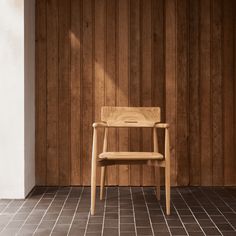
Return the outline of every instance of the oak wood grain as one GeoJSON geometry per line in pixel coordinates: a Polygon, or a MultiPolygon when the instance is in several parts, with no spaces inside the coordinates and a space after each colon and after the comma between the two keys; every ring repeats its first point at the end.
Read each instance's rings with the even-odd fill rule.
{"type": "Polygon", "coordinates": [[[82,176],[81,172],[82,168],[81,159],[81,134],[81,119],[82,121],[81,113],[82,109],[81,108],[81,86],[82,76],[81,72],[82,52],[82,1],[72,0],[71,3],[71,30],[70,34],[71,46],[70,61],[71,67],[70,65],[71,70],[70,81],[70,95],[71,93],[70,102],[70,108],[71,113],[70,117],[71,141],[71,184],[74,185],[78,184],[82,184],[82,176]]]}
{"type": "MultiPolygon", "coordinates": [[[[143,0],[141,3],[141,46],[142,50],[141,63],[141,104],[144,108],[152,105],[152,95],[151,91],[152,85],[152,27],[150,27],[152,24],[151,18],[152,14],[152,4],[151,0],[143,0]]],[[[144,165],[143,167],[142,180],[142,184],[150,186],[154,184],[154,174],[153,169],[149,166],[144,165]]],[[[142,151],[150,151],[152,147],[152,143],[149,141],[152,137],[152,131],[149,129],[142,129],[142,151]]]]}
{"type": "MultiPolygon", "coordinates": [[[[117,16],[118,2],[114,0],[106,1],[106,65],[105,70],[106,68],[105,81],[105,105],[110,106],[116,106],[116,100],[117,92],[116,88],[118,84],[117,69],[117,53],[116,55],[117,47],[117,20],[116,22],[117,16]]],[[[117,138],[117,134],[118,134],[116,129],[110,129],[108,135],[108,151],[116,151],[118,147],[117,138]]],[[[118,181],[118,167],[113,166],[108,168],[107,175],[108,184],[112,185],[116,185],[118,181]]]]}
{"type": "Polygon", "coordinates": [[[223,115],[224,129],[224,144],[223,148],[224,152],[224,185],[234,185],[235,181],[235,165],[231,164],[235,162],[235,156],[234,133],[234,129],[232,129],[232,125],[234,122],[234,114],[231,113],[234,109],[234,79],[235,81],[234,74],[234,51],[231,49],[234,48],[234,35],[231,33],[234,32],[234,4],[232,0],[228,0],[224,2],[223,11],[223,46],[222,44],[223,50],[223,60],[222,64],[223,76],[223,101],[224,111],[223,115]]]}
{"type": "Polygon", "coordinates": [[[90,185],[91,156],[92,150],[92,128],[91,123],[92,125],[94,119],[93,116],[93,104],[94,106],[93,97],[93,38],[93,9],[94,5],[92,0],[83,0],[83,13],[82,42],[83,50],[82,73],[82,110],[81,115],[82,113],[82,119],[81,124],[83,128],[82,133],[82,157],[81,155],[83,170],[82,174],[83,176],[83,185],[90,185]]]}
{"type": "Polygon", "coordinates": [[[188,149],[189,129],[189,66],[189,29],[188,25],[189,13],[189,2],[185,0],[177,2],[177,63],[176,67],[177,75],[177,111],[176,115],[177,119],[177,147],[178,169],[177,180],[179,185],[189,185],[189,175],[190,170],[188,149]]]}
{"type": "Polygon", "coordinates": [[[58,86],[58,56],[59,58],[58,49],[59,45],[58,44],[59,24],[58,26],[58,1],[54,0],[48,0],[47,3],[47,65],[47,176],[47,185],[59,185],[59,172],[58,149],[58,86]]]}
{"type": "Polygon", "coordinates": [[[223,177],[224,175],[224,168],[222,168],[224,162],[223,151],[223,107],[222,74],[222,20],[221,22],[222,16],[222,1],[218,0],[212,2],[211,8],[212,14],[212,20],[211,25],[212,29],[211,38],[211,84],[212,114],[211,112],[212,118],[212,153],[213,163],[213,185],[222,185],[224,181],[223,177]]]}
{"type": "Polygon", "coordinates": [[[177,133],[176,120],[176,114],[177,110],[176,106],[177,92],[177,86],[176,75],[177,77],[176,68],[176,48],[177,50],[176,39],[177,38],[176,31],[177,26],[176,22],[177,18],[176,10],[177,6],[175,0],[166,0],[165,3],[165,62],[165,98],[166,120],[171,126],[170,130],[171,136],[170,135],[171,159],[171,183],[176,186],[177,182],[177,169],[178,161],[176,157],[177,150],[176,149],[176,137],[177,133]]]}
{"type": "Polygon", "coordinates": [[[199,63],[199,45],[200,37],[199,20],[200,20],[199,16],[200,6],[199,1],[195,0],[191,2],[189,9],[189,45],[191,45],[189,48],[189,109],[189,147],[190,169],[190,185],[199,185],[200,183],[201,176],[200,172],[201,168],[200,149],[200,93],[199,95],[200,89],[200,83],[199,72],[200,68],[199,63]]]}
{"type": "MultiPolygon", "coordinates": [[[[101,120],[101,107],[106,104],[105,103],[105,31],[106,33],[105,26],[105,6],[106,8],[105,0],[97,0],[99,1],[95,1],[95,8],[94,12],[95,16],[94,27],[94,50],[95,50],[94,54],[95,58],[94,65],[94,109],[95,121],[101,120]]],[[[99,138],[98,141],[98,152],[101,152],[102,150],[103,143],[101,138],[99,138]]],[[[97,134],[98,132],[98,137],[102,137],[104,133],[103,130],[98,129],[97,134]]],[[[97,184],[99,184],[101,178],[97,178],[97,184]]],[[[100,174],[100,168],[96,171],[98,172],[98,177],[100,174]]]]}
{"type": "Polygon", "coordinates": [[[58,129],[58,148],[59,170],[59,181],[60,185],[64,186],[70,184],[70,171],[71,164],[70,148],[71,144],[70,135],[70,98],[70,36],[69,32],[70,28],[70,1],[58,0],[58,9],[59,18],[58,22],[60,26],[58,39],[59,49],[58,54],[59,54],[58,77],[58,94],[58,110],[59,114],[58,129]]]}
{"type": "Polygon", "coordinates": [[[36,122],[35,120],[36,128],[36,148],[35,146],[36,156],[35,160],[36,184],[39,185],[46,185],[47,181],[46,179],[47,171],[47,65],[46,61],[47,57],[47,33],[46,28],[47,24],[46,11],[45,12],[46,6],[46,0],[41,1],[37,1],[36,4],[36,122]]]}
{"type": "MultiPolygon", "coordinates": [[[[130,7],[130,1],[126,0],[120,0],[118,4],[118,14],[117,18],[118,26],[117,25],[118,31],[118,77],[117,100],[117,106],[128,106],[129,100],[129,21],[130,13],[129,15],[130,7]]],[[[128,128],[126,129],[120,129],[118,132],[118,151],[129,151],[129,132],[128,128]]],[[[130,169],[128,165],[119,166],[119,185],[129,185],[129,173],[130,169]]]]}
{"type": "Polygon", "coordinates": [[[211,12],[210,8],[211,4],[210,5],[211,0],[201,0],[200,25],[201,32],[200,37],[200,124],[201,128],[200,140],[201,140],[200,144],[201,150],[200,149],[201,169],[201,185],[205,186],[206,185],[212,185],[212,141],[211,118],[211,82],[210,57],[211,51],[210,47],[211,41],[210,42],[211,36],[211,28],[210,24],[211,24],[210,12],[211,12]]]}
{"type": "MultiPolygon", "coordinates": [[[[130,80],[129,95],[130,93],[129,100],[129,106],[141,106],[141,87],[140,62],[141,64],[140,57],[140,48],[141,44],[140,35],[140,0],[130,0],[130,80]]],[[[130,151],[141,151],[140,143],[141,145],[141,136],[140,138],[141,131],[138,129],[131,129],[130,132],[130,151]]],[[[138,166],[132,165],[130,168],[130,181],[129,181],[131,185],[141,185],[141,177],[142,167],[137,165],[138,166]]]]}

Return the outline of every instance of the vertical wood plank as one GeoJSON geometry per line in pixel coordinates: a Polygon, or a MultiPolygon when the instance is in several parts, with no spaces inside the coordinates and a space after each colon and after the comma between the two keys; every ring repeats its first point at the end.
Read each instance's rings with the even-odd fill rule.
{"type": "Polygon", "coordinates": [[[234,5],[232,0],[228,0],[223,2],[223,61],[222,70],[223,68],[223,87],[224,107],[223,111],[224,123],[224,185],[235,185],[235,165],[232,164],[235,162],[234,132],[234,129],[231,127],[234,122],[234,115],[231,113],[234,109],[234,51],[232,50],[234,47],[234,5]]]}
{"type": "Polygon", "coordinates": [[[74,185],[82,184],[81,177],[82,166],[81,165],[81,134],[80,136],[81,129],[80,125],[81,121],[81,93],[80,95],[81,87],[81,61],[82,61],[81,57],[82,47],[81,48],[82,40],[81,28],[82,24],[82,2],[77,0],[71,0],[71,30],[70,34],[71,44],[71,59],[70,63],[71,71],[70,91],[71,95],[71,123],[70,127],[71,137],[71,184],[74,185]]]}
{"type": "MultiPolygon", "coordinates": [[[[141,104],[144,108],[152,105],[152,93],[151,95],[152,77],[152,48],[151,44],[152,40],[152,24],[151,20],[152,4],[151,0],[142,0],[141,3],[141,60],[141,104]]],[[[151,151],[152,147],[152,142],[149,140],[152,140],[152,133],[150,129],[142,129],[142,151],[151,151]]],[[[147,186],[153,185],[154,175],[153,169],[151,166],[143,165],[143,169],[142,184],[147,186]]]]}
{"type": "MultiPolygon", "coordinates": [[[[235,108],[236,104],[236,81],[235,83],[236,79],[236,17],[234,14],[234,128],[233,126],[234,130],[234,142],[235,146],[234,144],[235,149],[234,149],[236,153],[236,106],[235,108]]],[[[236,183],[236,174],[234,174],[234,183],[236,183]]],[[[234,9],[236,9],[236,2],[234,2],[234,9]]],[[[234,160],[234,164],[236,170],[236,163],[234,160]]]]}
{"type": "Polygon", "coordinates": [[[47,38],[46,31],[47,21],[46,15],[47,11],[46,6],[46,0],[36,1],[36,157],[35,161],[36,181],[36,185],[46,185],[47,165],[46,167],[47,161],[46,157],[47,149],[46,151],[47,145],[46,141],[47,133],[47,72],[46,70],[47,66],[46,62],[47,57],[46,50],[46,42],[47,38]]]}
{"type": "Polygon", "coordinates": [[[171,184],[176,186],[177,182],[177,166],[176,149],[177,149],[176,136],[177,131],[176,124],[176,112],[177,112],[176,108],[177,92],[176,63],[176,52],[177,48],[176,41],[177,37],[176,32],[176,26],[177,28],[176,21],[177,17],[176,13],[177,5],[176,0],[166,0],[165,3],[165,98],[166,122],[170,124],[170,134],[171,156],[171,184]]]}
{"type": "MultiPolygon", "coordinates": [[[[236,152],[236,81],[235,83],[236,79],[236,15],[234,15],[234,128],[233,126],[234,130],[234,147],[235,147],[234,151],[236,152]]],[[[236,174],[234,174],[234,183],[236,183],[236,174]]],[[[234,9],[236,9],[236,3],[234,0],[234,9]]],[[[234,166],[236,170],[236,163],[234,160],[234,166]]]]}
{"type": "Polygon", "coordinates": [[[222,185],[224,181],[223,176],[224,176],[223,169],[224,158],[223,155],[223,126],[222,93],[222,33],[222,0],[213,0],[212,3],[212,20],[211,25],[212,29],[211,40],[211,78],[212,112],[212,146],[213,168],[213,185],[222,185]]]}
{"type": "MultiPolygon", "coordinates": [[[[117,84],[116,71],[116,29],[116,2],[115,0],[107,0],[106,3],[106,61],[105,90],[105,104],[108,106],[116,106],[116,88],[117,84]]],[[[117,130],[113,129],[109,129],[108,150],[116,150],[117,146],[117,130]]],[[[118,174],[116,166],[109,166],[108,169],[108,184],[113,185],[117,184],[117,174],[118,174]]]]}
{"type": "MultiPolygon", "coordinates": [[[[101,108],[105,103],[105,5],[105,0],[97,0],[99,1],[95,1],[95,33],[94,38],[95,50],[95,69],[94,67],[95,73],[94,89],[95,105],[95,121],[100,121],[101,119],[101,108]]],[[[103,138],[104,131],[101,129],[97,129],[98,135],[98,152],[102,152],[103,138]]],[[[98,177],[100,174],[100,168],[97,168],[98,177]]],[[[100,184],[100,178],[97,178],[97,184],[100,184]]]]}
{"type": "Polygon", "coordinates": [[[210,59],[210,44],[211,38],[210,31],[211,33],[210,18],[211,12],[210,8],[211,4],[210,5],[210,0],[201,0],[200,5],[201,10],[200,15],[200,31],[201,29],[200,36],[200,120],[201,132],[200,137],[201,143],[200,141],[201,150],[200,154],[201,162],[201,185],[205,186],[208,185],[212,185],[212,148],[211,150],[212,142],[211,121],[211,82],[210,59]]]}
{"type": "Polygon", "coordinates": [[[82,98],[82,141],[82,165],[83,185],[90,185],[91,161],[91,157],[92,149],[91,151],[92,141],[92,134],[93,112],[93,4],[92,0],[83,0],[83,29],[82,27],[83,33],[83,37],[82,41],[83,49],[82,74],[82,92],[81,90],[82,98]]]}
{"type": "Polygon", "coordinates": [[[70,25],[70,1],[58,0],[59,8],[59,61],[59,118],[58,135],[59,141],[58,139],[59,173],[59,184],[63,186],[66,185],[70,185],[70,162],[71,158],[70,153],[70,107],[70,37],[69,33],[70,25]]]}
{"type": "MultiPolygon", "coordinates": [[[[164,13],[164,0],[153,0],[152,3],[152,61],[152,68],[151,72],[152,82],[151,86],[152,102],[152,106],[161,107],[161,121],[166,123],[165,112],[165,72],[165,50],[164,46],[165,44],[164,13]]],[[[164,134],[163,130],[158,130],[158,135],[159,150],[162,154],[164,150],[164,134]]],[[[161,173],[161,178],[161,182],[164,183],[164,173],[161,173]]],[[[161,172],[165,169],[161,168],[161,172]]]]}
{"type": "MultiPolygon", "coordinates": [[[[129,94],[129,6],[130,2],[127,0],[121,0],[117,3],[119,4],[118,15],[118,71],[118,75],[117,98],[117,106],[128,106],[129,98],[128,100],[129,94]]],[[[118,137],[119,151],[129,151],[129,136],[128,129],[119,129],[118,133],[118,137]]],[[[120,165],[119,168],[119,185],[129,185],[129,165],[120,165]]]]}
{"type": "Polygon", "coordinates": [[[58,0],[48,0],[47,3],[47,185],[59,185],[59,172],[58,149],[58,55],[58,33],[59,29],[58,22],[58,0]]]}
{"type": "Polygon", "coordinates": [[[177,65],[177,138],[177,147],[178,169],[178,185],[189,185],[189,163],[188,140],[188,127],[189,119],[188,115],[189,107],[188,100],[189,102],[188,79],[188,49],[189,43],[188,32],[188,10],[189,12],[188,3],[190,3],[186,0],[177,1],[177,57],[176,61],[177,65]]]}
{"type": "Polygon", "coordinates": [[[190,185],[199,185],[201,176],[200,155],[200,120],[199,83],[199,38],[200,40],[199,33],[199,0],[190,1],[189,16],[190,16],[189,21],[189,46],[190,44],[189,51],[189,110],[189,146],[190,168],[190,185]]]}
{"type": "Polygon", "coordinates": [[[152,102],[153,106],[157,106],[161,108],[161,118],[164,122],[165,120],[165,108],[164,104],[165,98],[164,87],[165,89],[165,67],[164,69],[165,63],[164,59],[165,61],[164,43],[165,37],[164,32],[165,34],[164,23],[165,19],[164,18],[164,1],[162,0],[153,0],[152,3],[152,24],[151,22],[152,28],[152,66],[151,70],[152,74],[152,85],[151,83],[152,89],[151,87],[152,95],[152,102]]]}
{"type": "MultiPolygon", "coordinates": [[[[141,106],[140,89],[141,86],[140,77],[140,23],[139,25],[140,19],[140,0],[131,0],[130,3],[130,75],[129,106],[141,106]]],[[[141,142],[140,135],[140,129],[134,128],[130,130],[130,151],[139,151],[141,142]]],[[[130,186],[134,185],[139,186],[141,183],[141,174],[142,168],[138,165],[132,165],[130,168],[130,186]]]]}

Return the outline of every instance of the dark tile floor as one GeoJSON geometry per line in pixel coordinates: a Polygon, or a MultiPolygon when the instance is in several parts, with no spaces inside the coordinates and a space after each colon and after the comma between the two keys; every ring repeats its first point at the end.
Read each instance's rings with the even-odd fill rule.
{"type": "Polygon", "coordinates": [[[176,188],[172,188],[171,216],[166,217],[164,213],[165,209],[164,188],[161,192],[162,201],[158,202],[155,196],[154,188],[128,187],[110,187],[106,189],[106,197],[104,201],[97,200],[96,215],[91,217],[89,213],[90,205],[90,188],[76,187],[68,187],[66,188],[36,188],[26,200],[0,200],[0,235],[76,235],[78,236],[83,235],[90,236],[94,235],[114,236],[119,235],[123,236],[142,235],[190,235],[194,236],[201,235],[222,235],[229,236],[236,235],[236,188],[202,188],[196,187],[176,188]]]}

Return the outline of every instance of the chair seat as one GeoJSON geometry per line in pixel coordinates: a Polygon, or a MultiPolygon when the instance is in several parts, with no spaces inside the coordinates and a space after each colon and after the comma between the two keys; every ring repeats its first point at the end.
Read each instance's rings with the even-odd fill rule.
{"type": "Polygon", "coordinates": [[[163,155],[157,152],[102,152],[99,156],[100,159],[113,160],[159,160],[163,159],[163,155]]]}

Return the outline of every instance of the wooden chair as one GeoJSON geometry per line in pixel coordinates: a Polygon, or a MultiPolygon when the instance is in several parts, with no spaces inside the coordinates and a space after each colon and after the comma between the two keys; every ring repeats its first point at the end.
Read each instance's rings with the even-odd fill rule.
{"type": "Polygon", "coordinates": [[[155,176],[157,183],[156,185],[157,199],[160,200],[160,167],[165,168],[165,183],[166,205],[166,214],[170,215],[170,156],[169,133],[169,125],[164,123],[160,123],[160,107],[102,107],[101,116],[101,122],[97,122],[93,124],[93,137],[92,158],[91,181],[91,215],[94,215],[95,211],[96,187],[96,167],[100,165],[101,169],[100,200],[102,200],[105,180],[106,166],[120,164],[146,164],[154,166],[155,176]],[[112,127],[114,128],[141,127],[148,127],[153,129],[153,152],[108,152],[107,148],[108,128],[112,127]],[[164,155],[158,152],[158,143],[157,128],[165,129],[165,151],[164,155]],[[97,128],[105,128],[103,146],[103,152],[98,155],[97,150],[97,128]]]}

